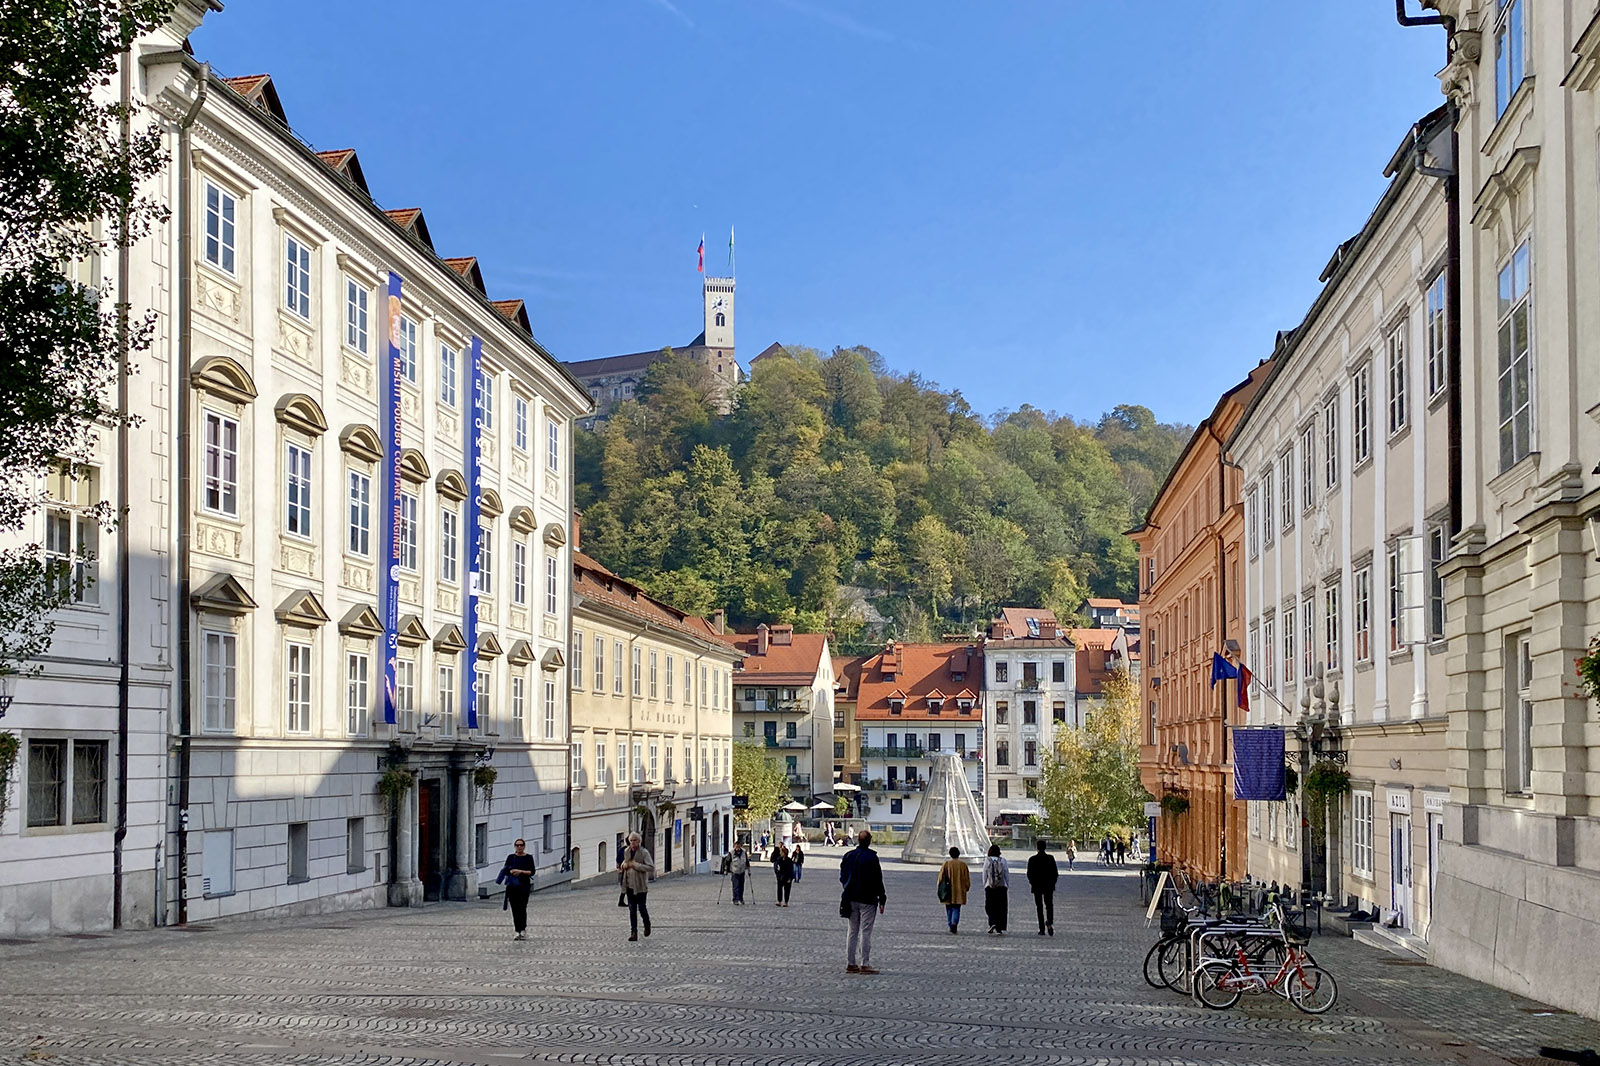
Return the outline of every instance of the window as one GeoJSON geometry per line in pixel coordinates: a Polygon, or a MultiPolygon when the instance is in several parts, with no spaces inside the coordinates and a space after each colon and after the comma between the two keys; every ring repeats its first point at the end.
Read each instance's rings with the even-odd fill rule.
{"type": "Polygon", "coordinates": [[[1386,554],[1386,560],[1388,583],[1388,625],[1389,637],[1388,648],[1390,652],[1399,651],[1402,647],[1401,619],[1403,602],[1402,576],[1400,570],[1400,553],[1397,545],[1391,545],[1386,554]]]}
{"type": "MultiPolygon", "coordinates": [[[[1247,663],[1257,674],[1262,670],[1261,655],[1261,633],[1259,625],[1253,623],[1249,630],[1247,642],[1247,663]]],[[[1153,744],[1153,729],[1149,735],[1153,744]]],[[[1257,678],[1262,681],[1269,680],[1265,678],[1257,678]]]]}
{"type": "Polygon", "coordinates": [[[451,408],[458,406],[458,384],[459,352],[450,345],[441,343],[440,348],[440,400],[451,408]]]}
{"type": "Polygon", "coordinates": [[[511,678],[511,734],[513,738],[522,739],[524,735],[526,712],[526,679],[520,672],[511,678]]]}
{"type": "Polygon", "coordinates": [[[1023,745],[1024,747],[1024,767],[1030,767],[1037,766],[1037,741],[1033,740],[1025,740],[1023,745]]]}
{"type": "MultiPolygon", "coordinates": [[[[457,689],[456,669],[453,663],[440,663],[436,670],[437,689],[436,693],[441,722],[454,721],[457,689]]],[[[476,692],[474,698],[475,705],[479,702],[476,692]]],[[[479,707],[478,712],[481,716],[483,708],[479,707]]]]}
{"type": "Polygon", "coordinates": [[[1427,385],[1429,398],[1439,394],[1448,383],[1446,281],[1445,273],[1441,271],[1428,286],[1425,302],[1425,328],[1427,385]]]}
{"type": "Polygon", "coordinates": [[[1259,501],[1256,490],[1252,488],[1246,495],[1247,537],[1247,548],[1249,558],[1254,559],[1259,556],[1260,546],[1260,534],[1259,501]]]}
{"type": "Polygon", "coordinates": [[[364,835],[364,819],[359,817],[347,818],[347,873],[358,873],[366,870],[364,835]]]}
{"type": "Polygon", "coordinates": [[[292,235],[285,235],[285,308],[309,322],[311,316],[310,299],[311,286],[310,277],[310,249],[292,235]]]}
{"type": "Polygon", "coordinates": [[[1052,713],[1053,722],[1060,724],[1065,724],[1067,719],[1066,712],[1066,703],[1062,701],[1053,702],[1052,713]]]}
{"type": "Polygon", "coordinates": [[[308,861],[309,839],[309,826],[307,822],[290,823],[287,828],[287,882],[291,884],[302,883],[309,880],[308,861]]]}
{"type": "Polygon", "coordinates": [[[308,644],[291,641],[286,644],[286,683],[285,696],[287,729],[291,732],[309,732],[311,724],[312,647],[308,644]]]}
{"type": "Polygon", "coordinates": [[[311,520],[311,455],[309,450],[301,445],[289,443],[286,450],[286,478],[287,498],[286,529],[289,534],[308,539],[312,535],[311,520]]]}
{"type": "Polygon", "coordinates": [[[1428,532],[1429,554],[1429,635],[1431,640],[1443,640],[1446,616],[1443,581],[1438,569],[1448,558],[1449,545],[1447,529],[1443,526],[1434,526],[1428,532]]]}
{"type": "Polygon", "coordinates": [[[683,668],[683,694],[684,702],[688,704],[693,704],[693,664],[686,658],[683,668]]]}
{"type": "Polygon", "coordinates": [[[1309,510],[1315,503],[1315,422],[1303,428],[1300,443],[1301,496],[1302,508],[1309,510]]]}
{"type": "Polygon", "coordinates": [[[1331,671],[1339,668],[1340,658],[1340,588],[1337,584],[1326,586],[1323,590],[1323,621],[1326,668],[1331,671]]]}
{"type": "MultiPolygon", "coordinates": [[[[643,783],[645,770],[642,757],[643,751],[642,741],[635,739],[632,743],[631,761],[632,779],[634,783],[643,783]]],[[[703,766],[702,771],[702,778],[707,776],[703,766]]],[[[702,744],[702,756],[704,753],[702,744]]]]}
{"type": "Polygon", "coordinates": [[[1064,660],[1056,660],[1052,662],[1052,683],[1059,684],[1065,683],[1065,667],[1066,665],[1064,660]]]}
{"type": "Polygon", "coordinates": [[[1146,592],[1152,587],[1156,579],[1156,559],[1152,556],[1146,559],[1146,592]]]}
{"type": "Polygon", "coordinates": [[[1010,762],[1009,744],[1009,740],[1000,740],[996,742],[996,762],[997,766],[1009,766],[1010,762]]]}
{"type": "Polygon", "coordinates": [[[345,310],[345,336],[344,341],[347,346],[363,354],[368,353],[369,333],[369,291],[352,279],[346,277],[345,310]]]}
{"type": "Polygon", "coordinates": [[[92,467],[68,464],[60,464],[53,468],[47,481],[47,493],[50,502],[46,510],[45,547],[47,560],[55,569],[59,592],[69,602],[80,604],[95,604],[99,603],[96,585],[98,578],[97,556],[99,525],[94,515],[88,511],[98,500],[98,472],[92,467]]]}
{"type": "Polygon", "coordinates": [[[405,381],[416,385],[418,378],[418,332],[417,323],[406,315],[400,318],[400,343],[398,348],[402,375],[405,381]]]}
{"type": "Polygon", "coordinates": [[[524,538],[518,537],[512,543],[512,603],[520,605],[527,604],[527,563],[528,547],[524,538]]]}
{"type": "Polygon", "coordinates": [[[1388,382],[1388,432],[1392,435],[1401,431],[1408,422],[1407,389],[1407,375],[1405,341],[1406,322],[1402,322],[1392,329],[1387,338],[1388,382]]]}
{"type": "Polygon", "coordinates": [[[607,744],[602,740],[597,738],[595,744],[596,782],[596,787],[605,787],[608,782],[606,760],[607,744]]]}
{"type": "Polygon", "coordinates": [[[665,701],[674,702],[674,687],[675,665],[674,656],[670,653],[666,655],[664,676],[665,688],[665,701]]]}
{"type": "Polygon", "coordinates": [[[1009,713],[1008,701],[998,701],[995,705],[995,723],[997,727],[1004,727],[1008,725],[1008,711],[1009,713]]]}
{"type": "Polygon", "coordinates": [[[624,677],[624,648],[621,640],[613,640],[613,693],[617,695],[623,695],[624,677]]]}
{"type": "Polygon", "coordinates": [[[605,669],[605,639],[597,634],[593,640],[593,687],[596,692],[604,691],[605,685],[604,673],[605,669]]]}
{"type": "Polygon", "coordinates": [[[34,827],[101,824],[107,821],[107,793],[109,742],[83,739],[30,739],[28,743],[27,826],[34,827]]]}
{"type": "Polygon", "coordinates": [[[1529,243],[1524,240],[1500,271],[1498,279],[1498,416],[1501,471],[1507,470],[1528,456],[1532,448],[1530,304],[1529,243]]]}
{"type": "Polygon", "coordinates": [[[348,652],[347,657],[347,719],[346,726],[348,735],[362,736],[370,703],[370,658],[366,653],[348,652]]]}
{"type": "Polygon", "coordinates": [[[903,808],[904,802],[903,798],[890,798],[890,814],[903,814],[903,808]]]}
{"type": "Polygon", "coordinates": [[[1307,596],[1302,600],[1301,613],[1301,676],[1309,681],[1315,674],[1315,606],[1313,597],[1307,596]]]}
{"type": "Polygon", "coordinates": [[[370,557],[371,525],[371,479],[369,475],[351,470],[348,474],[349,519],[347,541],[347,551],[351,554],[363,557],[370,557]]]}
{"type": "Polygon", "coordinates": [[[1503,113],[1525,77],[1526,63],[1523,5],[1520,0],[1499,0],[1495,31],[1496,117],[1503,113]]]}
{"type": "Polygon", "coordinates": [[[1009,796],[1009,781],[1003,777],[996,780],[997,792],[997,798],[1006,800],[1009,796]]]}
{"type": "MultiPolygon", "coordinates": [[[[584,770],[583,759],[583,746],[581,742],[572,742],[570,746],[570,767],[572,779],[576,781],[580,781],[584,770]]],[[[670,768],[670,747],[668,751],[669,766],[670,768]]]]}
{"type": "Polygon", "coordinates": [[[1352,419],[1352,440],[1354,456],[1354,463],[1358,466],[1366,461],[1370,456],[1370,381],[1371,365],[1366,363],[1355,372],[1352,381],[1353,414],[1352,419]]]}
{"type": "Polygon", "coordinates": [[[494,424],[494,402],[495,382],[492,376],[488,374],[480,374],[476,384],[476,390],[480,404],[482,428],[485,431],[492,431],[494,424]]]}
{"type": "Polygon", "coordinates": [[[561,468],[560,461],[560,424],[555,418],[547,418],[547,468],[554,472],[559,472],[561,468]]]}
{"type": "Polygon", "coordinates": [[[1284,609],[1281,620],[1282,636],[1282,665],[1284,685],[1293,685],[1295,678],[1295,645],[1296,633],[1295,624],[1296,620],[1295,607],[1291,605],[1284,609]]]}
{"type": "Polygon", "coordinates": [[[474,861],[479,868],[488,864],[488,822],[477,822],[474,828],[474,861]]]}
{"type": "Polygon", "coordinates": [[[1339,414],[1338,397],[1328,398],[1323,408],[1324,485],[1330,491],[1338,487],[1339,473],[1338,447],[1339,443],[1339,414]]]}
{"type": "Polygon", "coordinates": [[[1272,618],[1265,618],[1262,623],[1263,656],[1260,661],[1261,669],[1261,683],[1268,688],[1275,686],[1275,670],[1276,652],[1275,623],[1272,618]]]}
{"type": "Polygon", "coordinates": [[[237,202],[235,196],[207,180],[204,184],[206,202],[204,259],[229,274],[235,273],[237,202]]]}
{"type": "Polygon", "coordinates": [[[513,394],[513,444],[516,449],[524,452],[528,450],[529,442],[528,424],[529,420],[529,403],[523,396],[513,394]]]}
{"type": "Polygon", "coordinates": [[[397,725],[401,731],[411,732],[416,730],[416,659],[398,658],[396,662],[396,689],[395,696],[397,725]]]}
{"type": "Polygon", "coordinates": [[[1260,492],[1262,511],[1262,542],[1264,547],[1271,547],[1274,540],[1274,499],[1272,475],[1270,469],[1260,478],[1260,492]]]}
{"type": "Polygon", "coordinates": [[[1531,694],[1533,675],[1530,636],[1522,635],[1511,640],[1510,656],[1505,675],[1510,681],[1505,687],[1509,696],[1506,717],[1505,740],[1506,788],[1509,793],[1531,794],[1533,704],[1531,694]]]}
{"type": "Polygon", "coordinates": [[[1294,455],[1292,448],[1280,456],[1279,466],[1281,493],[1281,532],[1287,534],[1294,524],[1296,508],[1295,503],[1294,455]]]}
{"type": "Polygon", "coordinates": [[[207,732],[232,732],[236,726],[237,670],[237,637],[234,633],[205,630],[201,635],[203,650],[203,729],[207,732]]]}
{"type": "Polygon", "coordinates": [[[1362,567],[1353,573],[1353,628],[1355,661],[1359,663],[1371,661],[1371,641],[1370,636],[1371,614],[1371,567],[1362,567]]]}
{"type": "Polygon", "coordinates": [[[27,824],[31,827],[67,825],[66,796],[68,740],[34,740],[28,742],[28,797],[27,824]]]}
{"type": "Polygon", "coordinates": [[[556,615],[558,607],[559,580],[558,575],[558,565],[556,556],[553,552],[546,555],[546,571],[545,612],[550,615],[556,615]]]}
{"type": "Polygon", "coordinates": [[[418,496],[413,493],[401,492],[400,497],[400,527],[399,531],[400,555],[400,564],[404,569],[414,572],[418,569],[418,544],[420,531],[418,521],[418,496]]]}
{"type": "Polygon", "coordinates": [[[642,695],[642,648],[636,644],[632,647],[631,678],[631,687],[632,695],[637,697],[642,695]]]}
{"type": "Polygon", "coordinates": [[[492,596],[494,592],[493,568],[494,560],[494,533],[491,518],[486,517],[480,521],[479,538],[479,551],[478,586],[481,593],[486,596],[492,596]]]}
{"type": "Polygon", "coordinates": [[[1008,682],[1009,668],[1009,664],[1004,661],[996,661],[994,665],[995,677],[995,683],[1002,684],[1008,682]]]}
{"type": "Polygon", "coordinates": [[[658,652],[652,648],[649,654],[649,698],[653,700],[658,697],[658,689],[659,667],[658,652]]]}
{"type": "Polygon", "coordinates": [[[575,687],[582,685],[585,674],[584,665],[584,634],[579,631],[574,631],[572,637],[571,656],[572,654],[571,675],[575,687]]]}
{"type": "Polygon", "coordinates": [[[547,853],[552,851],[554,842],[553,829],[553,816],[547,813],[542,816],[541,840],[542,850],[547,853]]]}
{"type": "Polygon", "coordinates": [[[1037,705],[1035,701],[1023,701],[1023,726],[1031,726],[1037,724],[1037,705]]]}
{"type": "Polygon", "coordinates": [[[204,505],[206,510],[231,516],[238,516],[238,422],[232,419],[208,410],[204,414],[204,458],[205,470],[204,505]]]}
{"type": "Polygon", "coordinates": [[[1352,792],[1352,863],[1354,874],[1368,880],[1372,880],[1374,855],[1373,838],[1374,829],[1373,808],[1373,794],[1369,792],[1352,792]]]}
{"type": "Polygon", "coordinates": [[[459,537],[460,515],[455,503],[444,501],[441,505],[441,541],[440,580],[452,583],[459,581],[459,560],[460,548],[459,537]]]}
{"type": "Polygon", "coordinates": [[[703,664],[700,668],[700,675],[699,679],[700,687],[700,692],[699,701],[701,706],[706,706],[707,702],[707,693],[708,687],[707,683],[708,667],[703,664]]]}
{"type": "Polygon", "coordinates": [[[658,782],[662,780],[659,775],[659,742],[652,738],[649,744],[649,781],[658,782]]]}

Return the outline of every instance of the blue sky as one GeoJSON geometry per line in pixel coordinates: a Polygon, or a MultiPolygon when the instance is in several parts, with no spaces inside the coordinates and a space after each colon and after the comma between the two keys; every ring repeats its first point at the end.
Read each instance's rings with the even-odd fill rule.
{"type": "Polygon", "coordinates": [[[738,227],[738,349],[745,361],[770,342],[875,347],[890,365],[959,389],[984,414],[1026,403],[1088,419],[1121,402],[1146,404],[1163,420],[1197,421],[1306,311],[1332,249],[1361,226],[1383,189],[1382,168],[1412,122],[1440,103],[1441,31],[1399,28],[1387,0],[1299,0],[1295,3],[1065,0],[485,0],[449,5],[423,0],[231,0],[193,36],[196,53],[224,74],[271,73],[296,132],[319,149],[356,147],[375,198],[385,207],[422,206],[441,255],[478,255],[493,297],[527,299],[536,334],[559,359],[581,359],[688,342],[700,329],[695,246],[706,233],[708,269],[722,271],[730,225],[738,227]]]}

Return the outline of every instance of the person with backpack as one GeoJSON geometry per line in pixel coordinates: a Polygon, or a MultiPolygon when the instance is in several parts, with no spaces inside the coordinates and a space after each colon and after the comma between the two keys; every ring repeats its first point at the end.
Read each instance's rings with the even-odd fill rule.
{"type": "Polygon", "coordinates": [[[950,935],[957,935],[961,909],[966,902],[971,885],[971,875],[966,863],[960,859],[959,848],[952,846],[949,850],[949,859],[941,866],[938,877],[938,899],[945,904],[948,928],[950,935]]]}
{"type": "Polygon", "coordinates": [[[1035,900],[1039,926],[1037,935],[1054,935],[1053,920],[1053,896],[1059,876],[1056,861],[1047,854],[1047,841],[1041,837],[1036,842],[1037,851],[1028,861],[1026,875],[1035,900]]]}
{"type": "Polygon", "coordinates": [[[749,856],[744,851],[741,842],[735,841],[732,852],[723,859],[723,872],[730,875],[732,883],[732,904],[743,905],[746,876],[749,868],[749,856]]]}
{"type": "Polygon", "coordinates": [[[1009,876],[1008,865],[1002,855],[998,844],[991,844],[982,869],[986,914],[989,921],[989,933],[1003,935],[1006,931],[1007,923],[1009,876]]]}

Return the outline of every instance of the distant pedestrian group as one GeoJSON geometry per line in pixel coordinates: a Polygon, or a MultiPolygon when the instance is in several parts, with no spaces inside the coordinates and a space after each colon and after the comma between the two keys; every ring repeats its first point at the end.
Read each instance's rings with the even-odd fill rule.
{"type": "MultiPolygon", "coordinates": [[[[980,870],[989,935],[1005,935],[1009,925],[1009,865],[998,844],[991,844],[980,870]]],[[[1047,841],[1041,838],[1036,843],[1037,850],[1027,863],[1027,879],[1035,900],[1039,936],[1054,935],[1054,894],[1059,878],[1056,862],[1047,852],[1047,841]]],[[[958,935],[961,911],[971,889],[972,877],[966,862],[961,859],[959,848],[950,847],[948,860],[939,869],[937,881],[937,897],[944,906],[948,930],[951,935],[958,935]]],[[[1074,854],[1070,843],[1067,848],[1069,859],[1074,854]]]]}
{"type": "Polygon", "coordinates": [[[1129,849],[1128,843],[1123,837],[1108,834],[1101,840],[1100,858],[1103,865],[1125,865],[1127,853],[1129,849]]]}

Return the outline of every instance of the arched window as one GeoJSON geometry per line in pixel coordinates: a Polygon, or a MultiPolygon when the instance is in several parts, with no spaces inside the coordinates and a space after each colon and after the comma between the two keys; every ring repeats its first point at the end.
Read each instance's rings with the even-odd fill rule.
{"type": "Polygon", "coordinates": [[[725,316],[722,312],[718,312],[715,318],[715,322],[718,327],[722,327],[726,325],[725,316]]]}

